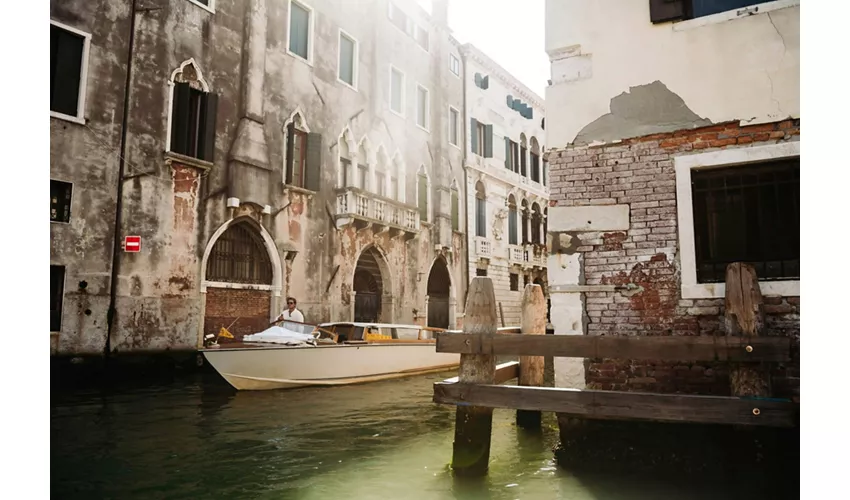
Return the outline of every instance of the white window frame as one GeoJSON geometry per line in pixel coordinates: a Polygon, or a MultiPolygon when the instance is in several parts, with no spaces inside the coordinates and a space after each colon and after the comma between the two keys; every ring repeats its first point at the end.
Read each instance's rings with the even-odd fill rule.
{"type": "Polygon", "coordinates": [[[456,56],[450,52],[449,57],[449,66],[450,72],[456,76],[456,77],[460,78],[461,69],[460,66],[460,59],[456,56]],[[455,72],[452,66],[453,61],[457,61],[457,72],[455,72]]]}
{"type": "Polygon", "coordinates": [[[453,106],[449,104],[448,127],[447,131],[448,135],[448,141],[451,145],[461,149],[460,142],[461,144],[461,115],[459,110],[453,106]],[[452,111],[456,111],[457,115],[456,129],[457,133],[457,142],[455,143],[452,142],[451,132],[452,118],[452,111]]]}
{"type": "Polygon", "coordinates": [[[215,13],[215,6],[216,0],[209,0],[209,5],[205,5],[196,0],[189,0],[189,2],[211,13],[215,13]]]}
{"type": "Polygon", "coordinates": [[[81,61],[80,80],[78,102],[76,115],[70,115],[50,110],[50,117],[85,125],[85,112],[88,70],[91,34],[72,27],[57,21],[50,20],[50,24],[75,34],[84,37],[81,61]]]}
{"type": "Polygon", "coordinates": [[[359,85],[359,73],[358,69],[359,53],[359,40],[341,28],[339,30],[338,44],[337,71],[337,80],[347,87],[355,91],[358,91],[359,85]],[[352,80],[352,84],[350,84],[341,79],[340,71],[341,71],[340,57],[341,53],[341,38],[343,37],[348,38],[353,43],[352,80]]]}
{"type": "MultiPolygon", "coordinates": [[[[745,166],[756,162],[800,157],[800,141],[786,143],[722,150],[675,157],[674,161],[676,182],[679,245],[681,268],[681,294],[683,299],[704,299],[725,297],[725,283],[698,283],[697,279],[693,211],[693,199],[691,177],[691,171],[712,168],[745,166]]],[[[759,281],[762,295],[800,296],[800,280],[784,280],[782,281],[759,281]]]]}
{"type": "Polygon", "coordinates": [[[415,120],[417,127],[427,132],[430,132],[430,93],[429,89],[421,84],[417,83],[416,88],[415,120]],[[419,92],[421,88],[425,93],[425,109],[424,111],[425,115],[423,121],[424,124],[420,124],[420,119],[419,100],[419,92]]]}
{"type": "Polygon", "coordinates": [[[287,6],[286,44],[286,50],[288,54],[301,61],[313,67],[314,39],[315,10],[312,7],[301,0],[289,0],[287,6]],[[307,41],[307,60],[290,50],[291,13],[291,9],[292,3],[295,3],[309,12],[308,32],[307,41]]]}
{"type": "Polygon", "coordinates": [[[389,71],[388,105],[391,112],[403,118],[405,115],[405,89],[406,75],[402,70],[390,64],[389,71]],[[398,111],[393,108],[393,85],[392,81],[393,71],[398,72],[401,76],[401,93],[400,100],[401,110],[398,111]]]}
{"type": "Polygon", "coordinates": [[[427,53],[430,53],[430,31],[426,28],[421,27],[420,25],[416,24],[413,29],[414,33],[413,37],[415,42],[418,47],[427,53]],[[427,38],[427,47],[423,47],[419,42],[418,36],[420,31],[424,32],[427,38]]]}

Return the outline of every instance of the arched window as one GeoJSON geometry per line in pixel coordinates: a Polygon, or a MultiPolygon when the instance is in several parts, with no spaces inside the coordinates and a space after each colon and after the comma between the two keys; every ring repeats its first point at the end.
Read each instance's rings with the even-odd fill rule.
{"type": "Polygon", "coordinates": [[[451,206],[452,228],[453,231],[460,231],[459,220],[459,192],[456,180],[452,182],[451,189],[451,206]]]}
{"type": "Polygon", "coordinates": [[[540,244],[540,236],[542,220],[539,204],[533,202],[532,206],[531,225],[531,244],[540,244]]]}
{"type": "Polygon", "coordinates": [[[202,76],[193,59],[184,62],[181,67],[172,73],[170,82],[171,90],[171,110],[169,118],[169,135],[167,143],[167,151],[210,162],[214,161],[217,103],[217,95],[211,92],[208,85],[202,76]]]}
{"type": "Polygon", "coordinates": [[[476,236],[481,237],[486,237],[486,195],[484,186],[482,182],[478,181],[475,187],[476,193],[476,236]]]}
{"type": "Polygon", "coordinates": [[[527,157],[528,145],[526,137],[524,133],[520,137],[520,173],[523,177],[527,177],[527,157]]]}
{"type": "Polygon", "coordinates": [[[420,216],[420,221],[428,221],[428,179],[424,171],[424,166],[420,171],[418,175],[417,204],[419,208],[420,216]]]}
{"type": "Polygon", "coordinates": [[[318,191],[320,187],[321,161],[321,133],[311,133],[301,112],[296,110],[285,125],[285,141],[286,145],[285,154],[285,183],[292,186],[318,191]]]}
{"type": "Polygon", "coordinates": [[[208,259],[206,275],[206,281],[253,284],[271,285],[273,275],[269,255],[259,234],[248,223],[242,222],[230,226],[219,238],[214,245],[208,259]]]}
{"type": "Polygon", "coordinates": [[[529,242],[528,234],[529,218],[529,210],[527,201],[523,200],[521,204],[522,220],[522,244],[528,244],[529,242]]]}
{"type": "Polygon", "coordinates": [[[350,139],[348,130],[345,130],[338,140],[339,148],[339,163],[340,187],[348,187],[353,185],[352,164],[349,143],[349,139],[350,139]]]}
{"type": "Polygon", "coordinates": [[[542,236],[543,240],[542,244],[546,244],[546,241],[548,233],[548,208],[544,206],[543,217],[543,232],[542,236]]]}
{"type": "Polygon", "coordinates": [[[357,155],[357,174],[356,186],[361,189],[366,190],[369,188],[368,183],[369,172],[368,163],[368,153],[363,140],[361,143],[357,155]]]}
{"type": "Polygon", "coordinates": [[[388,159],[385,151],[382,146],[378,151],[375,172],[375,191],[379,196],[386,197],[387,195],[387,169],[388,159]]]}
{"type": "Polygon", "coordinates": [[[530,155],[531,159],[531,180],[535,182],[540,182],[540,150],[539,145],[536,138],[532,136],[530,145],[531,149],[530,155]]]}
{"type": "Polygon", "coordinates": [[[509,208],[508,217],[508,232],[509,244],[516,245],[518,240],[517,236],[517,207],[515,198],[513,194],[509,195],[508,204],[509,208]]]}
{"type": "Polygon", "coordinates": [[[389,195],[392,198],[399,201],[403,201],[400,179],[401,177],[402,165],[397,153],[393,160],[390,175],[389,195]]]}

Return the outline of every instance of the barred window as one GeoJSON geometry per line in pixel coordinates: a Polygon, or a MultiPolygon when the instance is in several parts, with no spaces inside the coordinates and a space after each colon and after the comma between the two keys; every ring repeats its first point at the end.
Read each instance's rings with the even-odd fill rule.
{"type": "Polygon", "coordinates": [[[246,223],[239,223],[227,229],[216,242],[211,252],[207,266],[206,280],[211,281],[252,284],[270,285],[272,281],[272,271],[269,256],[264,244],[259,234],[246,223]]]}

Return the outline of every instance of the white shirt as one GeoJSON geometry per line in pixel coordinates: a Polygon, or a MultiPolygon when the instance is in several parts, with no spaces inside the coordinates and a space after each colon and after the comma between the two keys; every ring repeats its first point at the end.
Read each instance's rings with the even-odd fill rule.
{"type": "Polygon", "coordinates": [[[304,319],[303,314],[296,308],[291,314],[288,308],[282,312],[283,320],[289,320],[298,322],[303,323],[304,319]]]}

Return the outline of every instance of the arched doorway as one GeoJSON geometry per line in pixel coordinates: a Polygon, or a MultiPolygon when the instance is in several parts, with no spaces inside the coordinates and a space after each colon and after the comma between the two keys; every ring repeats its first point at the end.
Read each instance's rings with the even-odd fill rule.
{"type": "Polygon", "coordinates": [[[383,258],[373,246],[363,251],[357,263],[353,279],[354,305],[354,322],[375,322],[384,320],[382,313],[382,298],[384,291],[384,282],[380,264],[383,258]]]}
{"type": "Polygon", "coordinates": [[[427,326],[439,328],[449,328],[450,322],[450,290],[451,284],[449,272],[445,260],[439,256],[433,264],[428,278],[427,287],[428,302],[427,311],[427,326]]]}
{"type": "Polygon", "coordinates": [[[206,292],[204,304],[204,335],[210,334],[217,335],[223,326],[238,340],[245,335],[259,332],[267,328],[272,311],[272,294],[277,262],[271,259],[263,234],[248,220],[231,223],[215,240],[205,259],[205,270],[202,289],[206,292]]]}

